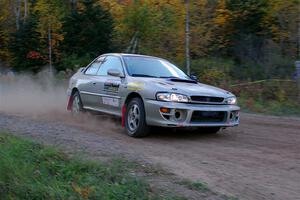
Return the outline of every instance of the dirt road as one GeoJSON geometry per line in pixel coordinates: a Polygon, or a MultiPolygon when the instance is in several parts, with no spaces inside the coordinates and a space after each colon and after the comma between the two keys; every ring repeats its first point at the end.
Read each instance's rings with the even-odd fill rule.
{"type": "Polygon", "coordinates": [[[7,129],[19,134],[30,136],[37,140],[63,147],[71,152],[83,150],[103,158],[113,154],[146,163],[157,165],[179,176],[195,181],[201,180],[208,183],[209,187],[224,194],[233,195],[241,199],[268,199],[293,200],[300,199],[300,119],[292,118],[284,118],[247,114],[243,114],[240,127],[223,130],[218,135],[210,135],[184,131],[174,132],[167,130],[157,131],[145,139],[135,139],[127,137],[117,121],[106,120],[106,117],[94,116],[73,120],[64,113],[55,113],[55,115],[39,117],[35,119],[19,116],[0,114],[0,129],[7,129]]]}

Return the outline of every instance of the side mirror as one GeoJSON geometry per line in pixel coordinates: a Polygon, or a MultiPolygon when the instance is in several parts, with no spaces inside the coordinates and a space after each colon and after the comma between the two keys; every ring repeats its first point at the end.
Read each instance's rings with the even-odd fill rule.
{"type": "Polygon", "coordinates": [[[117,69],[109,69],[107,73],[108,75],[118,77],[124,77],[123,73],[121,72],[117,69]]]}
{"type": "Polygon", "coordinates": [[[78,71],[83,72],[85,69],[85,67],[81,67],[78,71]]]}
{"type": "Polygon", "coordinates": [[[191,79],[198,82],[199,81],[197,76],[195,74],[191,74],[190,77],[191,79]]]}

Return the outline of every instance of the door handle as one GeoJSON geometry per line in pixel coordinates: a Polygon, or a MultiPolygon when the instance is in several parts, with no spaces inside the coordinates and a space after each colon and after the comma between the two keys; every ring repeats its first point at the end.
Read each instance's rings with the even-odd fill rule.
{"type": "Polygon", "coordinates": [[[94,85],[96,85],[96,82],[91,83],[94,85]]]}

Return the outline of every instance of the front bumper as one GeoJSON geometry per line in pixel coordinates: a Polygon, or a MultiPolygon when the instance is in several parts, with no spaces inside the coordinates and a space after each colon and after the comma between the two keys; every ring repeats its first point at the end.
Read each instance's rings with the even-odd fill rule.
{"type": "Polygon", "coordinates": [[[154,100],[148,100],[150,99],[144,101],[145,105],[146,117],[146,121],[148,125],[156,126],[171,127],[230,127],[239,125],[239,119],[240,121],[239,115],[240,107],[233,105],[226,105],[192,104],[181,103],[169,102],[165,102],[154,100]],[[193,114],[195,111],[199,111],[218,112],[224,113],[224,119],[217,121],[211,120],[213,121],[208,121],[194,120],[193,114]],[[166,114],[161,112],[160,109],[162,107],[170,109],[170,113],[166,114]],[[179,111],[181,113],[181,117],[177,119],[174,113],[179,111]]]}

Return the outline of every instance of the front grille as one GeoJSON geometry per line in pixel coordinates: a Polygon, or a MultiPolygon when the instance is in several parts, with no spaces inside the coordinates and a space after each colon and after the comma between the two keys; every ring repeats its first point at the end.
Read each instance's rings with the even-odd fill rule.
{"type": "Polygon", "coordinates": [[[219,122],[223,122],[225,121],[227,116],[227,112],[221,111],[194,111],[192,115],[191,122],[206,123],[210,123],[210,122],[214,123],[219,122]]]}
{"type": "Polygon", "coordinates": [[[203,96],[191,96],[191,100],[195,102],[210,103],[222,103],[224,100],[225,99],[221,97],[217,97],[203,96]]]}

